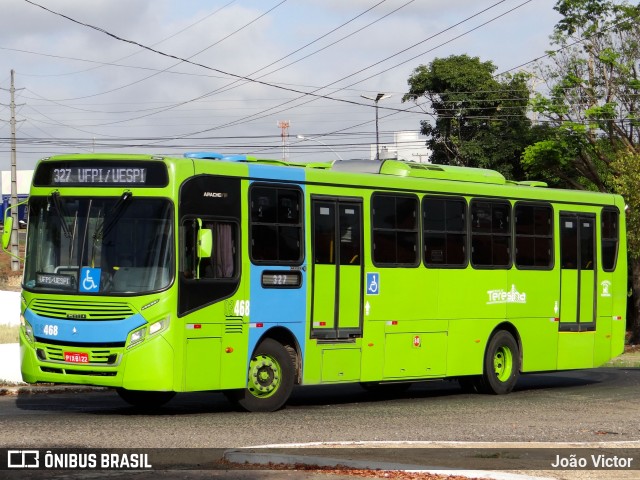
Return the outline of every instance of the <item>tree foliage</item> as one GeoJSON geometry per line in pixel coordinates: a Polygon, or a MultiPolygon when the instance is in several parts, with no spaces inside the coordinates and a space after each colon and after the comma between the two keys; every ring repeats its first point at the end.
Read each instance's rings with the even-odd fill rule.
{"type": "Polygon", "coordinates": [[[546,139],[527,148],[523,157],[524,167],[530,172],[548,172],[562,186],[612,192],[615,186],[613,179],[619,174],[613,163],[621,151],[640,153],[640,85],[637,62],[640,57],[640,35],[639,8],[625,3],[597,0],[559,0],[554,8],[564,16],[555,27],[552,39],[557,48],[551,55],[551,63],[537,68],[537,76],[549,90],[544,94],[538,93],[532,101],[532,108],[546,124],[550,134],[546,139]]]}
{"type": "Polygon", "coordinates": [[[537,69],[538,78],[542,79],[548,90],[545,94],[537,94],[532,103],[534,110],[545,123],[549,134],[547,138],[528,147],[523,156],[523,166],[531,173],[548,172],[550,179],[559,185],[623,194],[628,205],[626,214],[630,263],[632,275],[633,308],[628,311],[628,317],[635,341],[640,340],[640,85],[638,62],[640,58],[640,7],[629,3],[598,0],[558,0],[554,8],[563,16],[555,27],[552,40],[557,48],[552,54],[550,63],[537,69]]]}
{"type": "Polygon", "coordinates": [[[520,74],[498,78],[494,76],[496,68],[492,61],[483,62],[477,57],[458,55],[432,61],[428,66],[421,65],[415,69],[408,80],[409,92],[403,97],[403,101],[416,101],[425,96],[433,113],[433,120],[421,121],[421,132],[427,136],[427,144],[431,150],[433,163],[497,169],[510,178],[522,179],[524,174],[519,160],[524,147],[531,141],[531,124],[526,115],[529,94],[526,75],[520,74]]]}

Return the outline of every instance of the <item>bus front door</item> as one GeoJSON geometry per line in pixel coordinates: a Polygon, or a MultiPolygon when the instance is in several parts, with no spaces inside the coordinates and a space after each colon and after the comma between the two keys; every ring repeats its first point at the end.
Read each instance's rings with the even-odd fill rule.
{"type": "Polygon", "coordinates": [[[346,339],[361,336],[362,332],[363,275],[362,240],[362,203],[360,199],[327,197],[312,198],[312,228],[313,232],[312,245],[313,252],[311,334],[312,338],[327,339],[346,339]]]}
{"type": "Polygon", "coordinates": [[[562,212],[560,216],[561,269],[560,331],[581,332],[595,330],[596,296],[595,256],[595,215],[582,213],[562,212]]]}

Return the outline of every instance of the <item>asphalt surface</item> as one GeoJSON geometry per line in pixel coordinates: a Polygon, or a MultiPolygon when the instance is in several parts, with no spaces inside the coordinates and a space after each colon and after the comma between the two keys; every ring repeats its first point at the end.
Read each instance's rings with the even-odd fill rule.
{"type": "MultiPolygon", "coordinates": [[[[259,437],[308,443],[315,437],[323,450],[318,452],[301,451],[301,445],[271,445],[268,451],[229,451],[226,458],[235,462],[344,465],[377,467],[432,468],[465,464],[460,448],[467,448],[475,467],[480,459],[504,458],[516,461],[520,455],[509,451],[515,446],[551,450],[552,455],[561,447],[581,455],[589,445],[619,453],[622,448],[640,449],[640,424],[636,415],[640,409],[640,369],[598,369],[523,377],[514,394],[499,397],[463,394],[453,382],[438,382],[416,385],[405,393],[383,397],[372,397],[355,386],[309,387],[298,389],[286,409],[272,414],[249,414],[235,412],[220,394],[182,394],[158,412],[143,412],[127,406],[112,392],[76,387],[30,387],[9,389],[10,396],[0,397],[0,422],[3,432],[0,443],[6,446],[29,445],[106,448],[123,447],[219,447],[233,443],[240,445],[256,445],[256,432],[270,432],[259,437]],[[407,439],[422,439],[421,443],[391,444],[373,440],[390,441],[399,432],[407,439]],[[443,440],[490,440],[486,443],[424,442],[429,438],[443,440]],[[549,438],[566,443],[536,443],[549,438]],[[346,443],[328,444],[330,439],[342,439],[346,443]],[[471,447],[485,449],[473,454],[471,447]],[[499,448],[499,452],[487,451],[488,447],[499,448]]],[[[216,471],[173,470],[163,478],[354,478],[351,474],[340,477],[326,473],[250,470],[216,471]]],[[[514,466],[515,471],[539,477],[569,479],[640,478],[640,470],[578,471],[529,471],[526,463],[514,466]]],[[[160,471],[144,472],[90,471],[91,478],[160,478],[160,471]]],[[[33,472],[28,476],[11,476],[6,478],[75,478],[79,472],[33,472]]],[[[492,471],[495,479],[511,473],[503,471],[492,471]]],[[[390,478],[408,478],[391,474],[390,478]]],[[[479,476],[468,470],[464,474],[479,476]]]]}

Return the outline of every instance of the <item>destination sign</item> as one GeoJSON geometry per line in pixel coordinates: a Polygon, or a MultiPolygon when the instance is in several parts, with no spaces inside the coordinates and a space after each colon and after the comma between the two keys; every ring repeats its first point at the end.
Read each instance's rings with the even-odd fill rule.
{"type": "Polygon", "coordinates": [[[166,164],[156,161],[136,161],[81,160],[73,161],[44,162],[39,165],[34,176],[34,185],[39,186],[100,186],[104,187],[113,186],[132,186],[163,187],[168,184],[168,174],[166,164]]]}
{"type": "Polygon", "coordinates": [[[51,171],[51,184],[55,185],[68,184],[146,184],[147,172],[147,168],[142,167],[132,168],[125,167],[95,168],[71,167],[69,168],[53,168],[51,171]]]}
{"type": "Polygon", "coordinates": [[[75,279],[73,275],[43,273],[37,272],[36,275],[36,281],[37,285],[42,286],[47,286],[69,288],[73,287],[75,279]]]}

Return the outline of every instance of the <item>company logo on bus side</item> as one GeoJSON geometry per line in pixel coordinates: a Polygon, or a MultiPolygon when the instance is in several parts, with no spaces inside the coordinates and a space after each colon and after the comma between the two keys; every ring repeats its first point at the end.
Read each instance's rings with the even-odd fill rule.
{"type": "Polygon", "coordinates": [[[523,292],[518,292],[518,291],[515,285],[512,285],[511,290],[505,291],[504,289],[492,290],[487,291],[488,297],[487,305],[495,304],[516,303],[527,304],[527,294],[523,292]]]}
{"type": "Polygon", "coordinates": [[[203,197],[218,198],[226,198],[228,197],[228,193],[226,192],[210,192],[208,191],[203,193],[203,197]]]}

